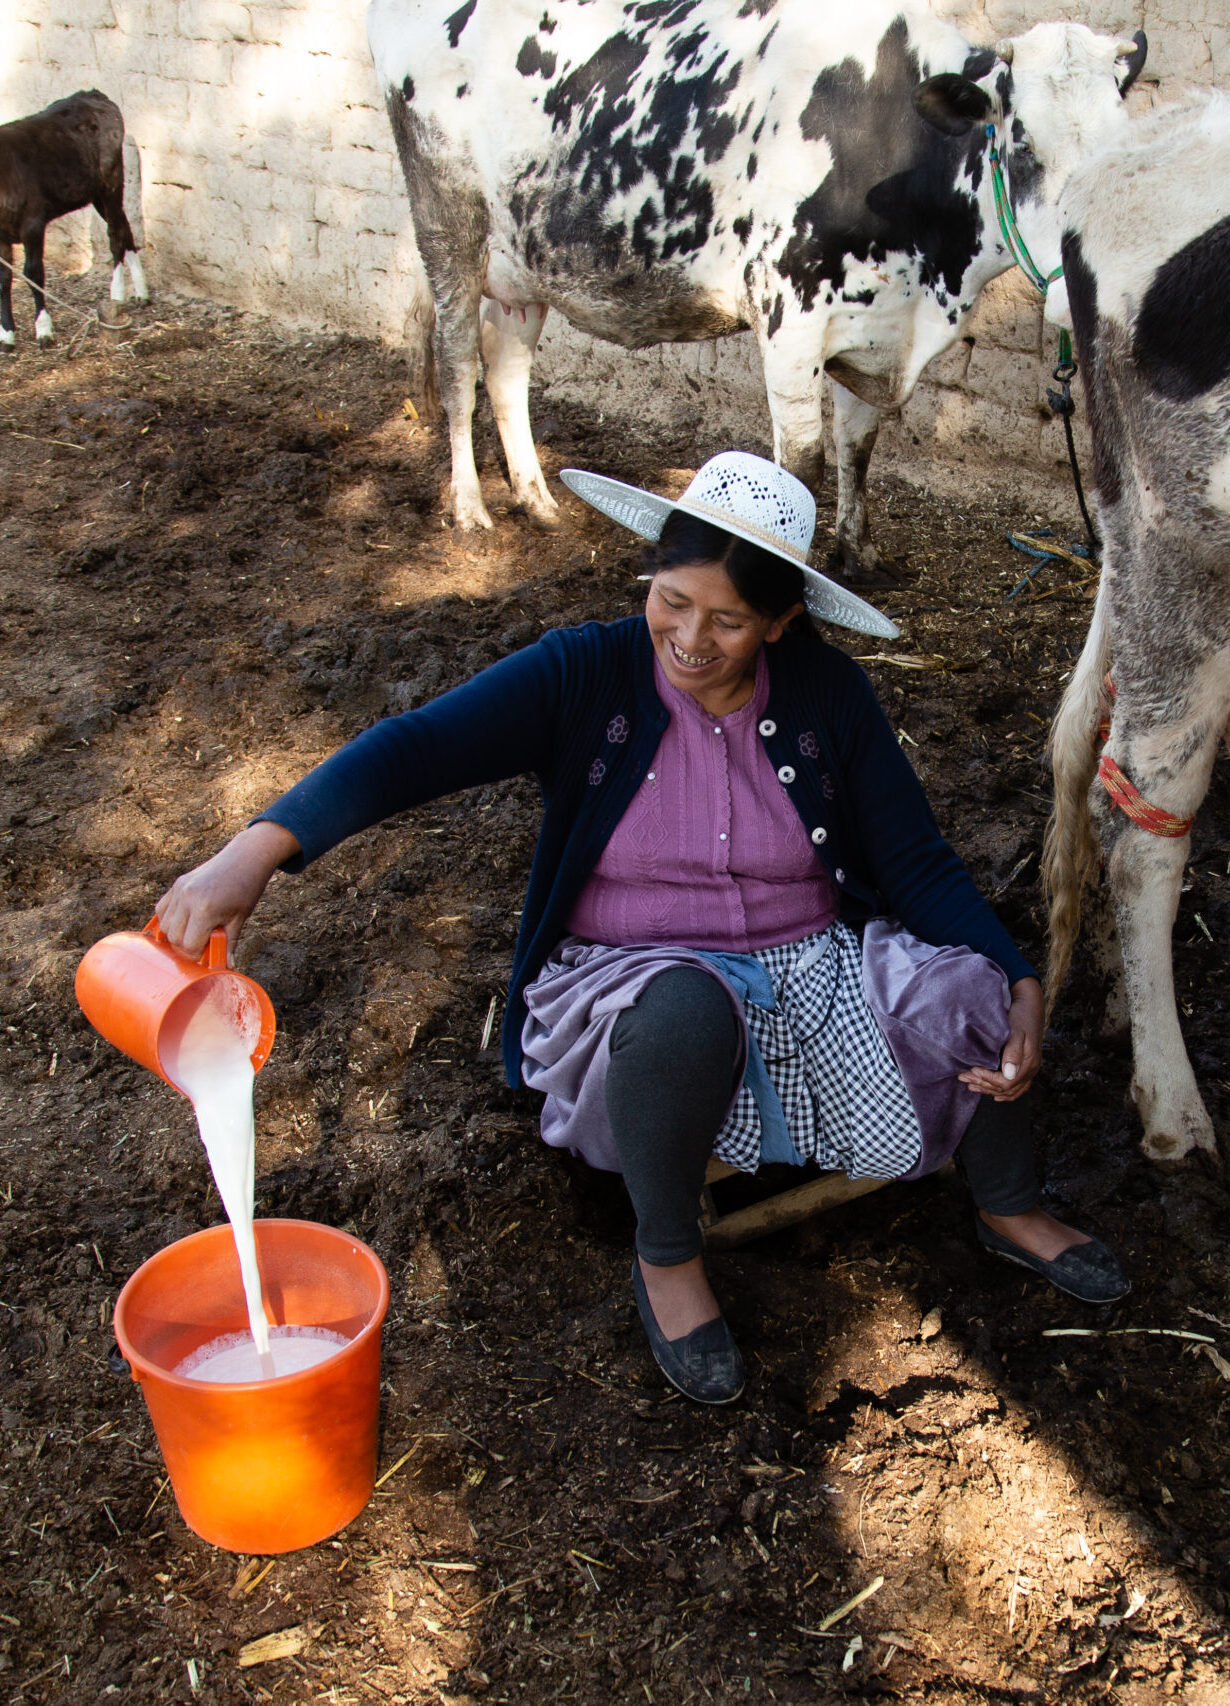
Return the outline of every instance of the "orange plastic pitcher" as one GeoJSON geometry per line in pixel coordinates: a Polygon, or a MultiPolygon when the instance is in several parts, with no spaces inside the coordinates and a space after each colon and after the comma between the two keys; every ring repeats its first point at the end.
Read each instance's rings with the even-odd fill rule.
{"type": "Polygon", "coordinates": [[[327,1328],[349,1339],[332,1357],[302,1372],[268,1380],[228,1384],[193,1380],[172,1372],[194,1351],[223,1334],[246,1331],[248,1319],[232,1232],[226,1224],[194,1234],[158,1252],[132,1275],[118,1297],[114,1316],[115,1336],[145,1399],[181,1514],[190,1528],[207,1541],[235,1552],[272,1554],[306,1547],[336,1532],[360,1513],[372,1493],[376,1469],[381,1327],[390,1297],[384,1264],[368,1246],[340,1230],[298,1220],[257,1220],[255,1234],[266,1304],[274,1323],[327,1328]]]}
{"type": "Polygon", "coordinates": [[[272,1049],[276,1025],[274,1011],[266,993],[257,983],[228,967],[225,931],[215,930],[200,961],[190,959],[170,945],[154,917],[143,931],[122,931],[103,938],[88,950],[77,968],[75,987],[78,1002],[89,1021],[109,1042],[171,1084],[162,1060],[207,994],[222,994],[235,1024],[249,1050],[254,1070],[259,1070],[272,1049]]]}

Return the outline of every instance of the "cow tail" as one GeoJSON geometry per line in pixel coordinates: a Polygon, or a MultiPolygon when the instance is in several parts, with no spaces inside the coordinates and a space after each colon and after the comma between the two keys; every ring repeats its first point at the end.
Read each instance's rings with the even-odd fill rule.
{"type": "Polygon", "coordinates": [[[423,420],[437,420],[441,412],[435,350],[436,315],[433,302],[424,281],[406,322],[406,347],[409,385],[418,398],[418,413],[423,420]]]}
{"type": "Polygon", "coordinates": [[[434,330],[434,324],[424,341],[421,378],[422,412],[425,419],[432,420],[438,419],[441,413],[441,406],[438,385],[434,330]]]}
{"type": "Polygon", "coordinates": [[[1103,684],[1110,662],[1104,573],[1086,641],[1055,718],[1050,737],[1049,752],[1054,781],[1053,808],[1044,839],[1041,879],[1048,909],[1048,953],[1046,987],[1048,1020],[1068,971],[1079,929],[1084,890],[1098,876],[1099,848],[1087,800],[1097,765],[1099,725],[1105,710],[1103,684]]]}

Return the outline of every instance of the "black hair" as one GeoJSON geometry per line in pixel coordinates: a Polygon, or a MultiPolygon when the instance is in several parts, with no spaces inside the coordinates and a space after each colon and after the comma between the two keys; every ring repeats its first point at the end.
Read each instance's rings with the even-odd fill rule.
{"type": "Polygon", "coordinates": [[[663,570],[699,563],[715,563],[723,569],[743,601],[760,615],[777,619],[795,605],[804,602],[804,582],[801,567],[708,521],[676,508],[667,517],[658,540],[645,551],[645,567],[652,576],[663,570]]]}

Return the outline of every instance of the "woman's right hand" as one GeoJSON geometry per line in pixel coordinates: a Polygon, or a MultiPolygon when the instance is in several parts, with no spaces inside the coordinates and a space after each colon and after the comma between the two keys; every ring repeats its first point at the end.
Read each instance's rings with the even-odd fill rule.
{"type": "Polygon", "coordinates": [[[242,830],[208,861],[179,877],[158,902],[156,910],[160,926],[170,943],[192,959],[201,956],[214,929],[225,928],[228,945],[228,957],[232,957],[243,927],[277,867],[301,851],[295,835],[271,821],[260,821],[242,830]]]}

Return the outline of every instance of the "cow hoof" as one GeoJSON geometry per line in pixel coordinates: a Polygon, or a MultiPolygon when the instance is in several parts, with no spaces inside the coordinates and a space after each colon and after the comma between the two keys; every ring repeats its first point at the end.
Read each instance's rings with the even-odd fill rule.
{"type": "Polygon", "coordinates": [[[477,478],[460,483],[455,480],[446,487],[441,487],[442,497],[443,524],[461,532],[468,532],[479,528],[491,530],[494,523],[485,503],[477,478]]]}
{"type": "Polygon", "coordinates": [[[0,347],[12,349],[16,347],[16,335],[15,330],[7,330],[0,327],[0,347]]]}
{"type": "Polygon", "coordinates": [[[1132,1047],[1130,1024],[1117,1022],[1105,1014],[1094,1031],[1098,1045],[1119,1058],[1130,1058],[1132,1047]]]}
{"type": "Polygon", "coordinates": [[[826,565],[830,573],[845,583],[863,589],[901,586],[901,578],[881,556],[875,547],[869,544],[859,553],[853,547],[840,543],[829,553],[826,565]]]}
{"type": "Polygon", "coordinates": [[[1172,1161],[1180,1159],[1190,1150],[1190,1143],[1185,1143],[1182,1138],[1170,1134],[1157,1133],[1146,1134],[1142,1141],[1142,1148],[1146,1156],[1152,1161],[1172,1161]]]}
{"type": "Polygon", "coordinates": [[[130,252],[125,258],[135,299],[138,303],[148,303],[151,295],[142,264],[135,252],[130,252]]]}
{"type": "Polygon", "coordinates": [[[37,316],[35,323],[35,335],[40,346],[50,345],[54,340],[54,328],[49,314],[45,310],[37,316]]]}
{"type": "Polygon", "coordinates": [[[561,526],[561,518],[557,507],[552,503],[549,508],[541,502],[531,502],[527,500],[514,501],[509,510],[509,514],[523,516],[534,530],[546,533],[554,533],[559,531],[561,526]]]}
{"type": "Polygon", "coordinates": [[[1142,1149],[1147,1158],[1156,1162],[1174,1162],[1183,1160],[1197,1150],[1214,1156],[1219,1154],[1212,1126],[1206,1115],[1203,1119],[1192,1118],[1173,1123],[1180,1128],[1176,1131],[1169,1123],[1158,1129],[1145,1131],[1142,1141],[1142,1149]]]}
{"type": "Polygon", "coordinates": [[[450,525],[458,532],[470,532],[480,529],[492,530],[495,524],[484,505],[477,508],[468,507],[464,510],[455,507],[446,517],[444,524],[450,525]]]}

